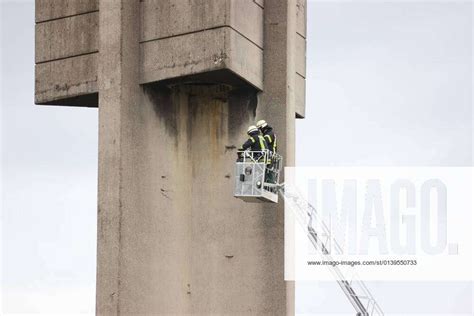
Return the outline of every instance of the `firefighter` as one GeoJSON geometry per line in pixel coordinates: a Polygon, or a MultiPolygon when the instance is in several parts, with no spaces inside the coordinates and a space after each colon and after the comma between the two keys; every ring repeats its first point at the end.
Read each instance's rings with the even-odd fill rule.
{"type": "Polygon", "coordinates": [[[270,125],[269,126],[265,120],[259,120],[257,123],[257,127],[261,132],[267,144],[268,148],[272,153],[276,153],[277,151],[277,139],[272,127],[270,125]]]}
{"type": "Polygon", "coordinates": [[[277,139],[272,127],[264,120],[259,120],[256,125],[262,134],[266,142],[268,148],[270,152],[267,163],[268,165],[266,171],[266,181],[274,183],[276,178],[275,171],[276,166],[275,161],[273,155],[277,153],[277,139]]]}
{"type": "MultiPolygon", "coordinates": [[[[260,133],[259,129],[257,127],[252,125],[248,129],[247,133],[249,136],[248,140],[240,147],[239,151],[243,151],[247,150],[254,151],[263,151],[268,150],[268,147],[266,142],[264,138],[260,133]]],[[[254,154],[254,159],[258,160],[263,156],[265,156],[261,153],[257,153],[259,154],[254,154]]]]}

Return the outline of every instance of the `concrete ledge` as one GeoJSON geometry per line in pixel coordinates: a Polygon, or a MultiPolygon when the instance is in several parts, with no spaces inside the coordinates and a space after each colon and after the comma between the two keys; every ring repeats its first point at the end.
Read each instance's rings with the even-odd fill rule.
{"type": "Polygon", "coordinates": [[[261,7],[263,8],[264,6],[264,0],[253,0],[253,2],[257,4],[261,7]]]}
{"type": "Polygon", "coordinates": [[[44,105],[53,106],[59,106],[82,107],[92,107],[97,108],[98,106],[98,93],[93,93],[89,94],[86,94],[80,95],[73,97],[63,98],[58,100],[52,101],[50,101],[46,103],[38,103],[39,105],[46,106],[44,105]]]}
{"type": "Polygon", "coordinates": [[[307,29],[306,25],[307,17],[306,19],[307,12],[306,7],[307,9],[307,0],[296,0],[296,7],[297,5],[296,14],[296,32],[305,38],[306,38],[306,29],[307,29]]]}
{"type": "MultiPolygon", "coordinates": [[[[85,55],[38,64],[35,66],[35,104],[58,104],[58,101],[71,98],[76,98],[82,96],[93,94],[98,92],[97,81],[98,59],[98,53],[85,55]]],[[[79,104],[75,105],[92,106],[96,106],[92,104],[79,104]]]]}
{"type": "Polygon", "coordinates": [[[38,23],[46,21],[89,12],[96,11],[99,9],[99,0],[35,0],[35,19],[36,23],[38,23]]]}
{"type": "MultiPolygon", "coordinates": [[[[263,51],[230,27],[223,27],[215,29],[147,42],[140,44],[141,63],[140,72],[140,83],[145,84],[165,80],[172,82],[217,83],[223,83],[235,86],[250,85],[261,91],[263,84],[263,51]]],[[[97,82],[97,61],[99,53],[95,52],[78,56],[40,63],[36,65],[35,100],[36,104],[53,104],[97,106],[96,99],[89,96],[98,93],[97,82]]]]}
{"type": "Polygon", "coordinates": [[[141,20],[141,30],[140,41],[149,41],[207,29],[219,27],[226,25],[226,20],[227,0],[215,0],[211,1],[205,0],[191,0],[187,1],[175,0],[144,0],[140,2],[141,20]]]}
{"type": "Polygon", "coordinates": [[[295,44],[296,48],[295,61],[295,68],[297,73],[303,77],[306,78],[306,41],[303,37],[298,34],[296,34],[295,44]]]}
{"type": "Polygon", "coordinates": [[[305,78],[296,73],[295,78],[295,114],[296,118],[304,118],[305,116],[305,101],[306,85],[305,87],[306,82],[305,78]]]}
{"type": "Polygon", "coordinates": [[[251,0],[230,0],[231,9],[230,12],[230,20],[227,24],[262,49],[264,44],[263,33],[263,9],[256,3],[251,0]]]}
{"type": "Polygon", "coordinates": [[[142,42],[165,38],[227,26],[231,27],[258,46],[263,49],[263,10],[258,4],[251,0],[191,0],[187,1],[177,0],[144,0],[140,3],[141,17],[141,30],[140,41],[142,42]]]}
{"type": "Polygon", "coordinates": [[[38,24],[36,25],[35,50],[35,59],[36,63],[80,55],[93,52],[97,52],[99,48],[98,39],[98,12],[84,14],[38,24]]]}
{"type": "MultiPolygon", "coordinates": [[[[140,45],[140,83],[145,84],[165,80],[193,80],[197,83],[212,80],[218,83],[217,71],[226,70],[221,83],[240,86],[250,85],[261,91],[263,83],[263,1],[249,0],[142,0],[140,4],[141,23],[140,36],[142,41],[140,45]]],[[[99,25],[98,0],[37,0],[36,17],[36,85],[35,102],[39,104],[64,104],[79,105],[83,101],[85,106],[96,106],[96,98],[83,98],[97,93],[97,62],[99,47],[99,25]]]]}
{"type": "Polygon", "coordinates": [[[307,17],[307,0],[296,0],[296,22],[295,47],[295,72],[296,70],[295,79],[295,114],[296,118],[305,118],[305,109],[306,77],[306,35],[307,29],[306,25],[307,17]]]}
{"type": "Polygon", "coordinates": [[[228,64],[229,69],[260,90],[263,90],[263,51],[238,33],[232,30],[227,28],[229,45],[227,54],[231,57],[228,64]]]}
{"type": "MultiPolygon", "coordinates": [[[[240,88],[245,88],[249,91],[252,91],[247,81],[246,81],[237,74],[232,71],[228,69],[220,69],[213,71],[200,73],[192,75],[185,76],[168,79],[157,82],[153,82],[148,86],[167,86],[186,85],[200,87],[204,85],[224,85],[239,89],[240,88]]],[[[256,94],[258,91],[258,89],[254,88],[256,94]]]]}
{"type": "Polygon", "coordinates": [[[229,27],[223,27],[215,29],[147,42],[140,44],[141,56],[140,83],[144,84],[162,80],[198,74],[227,68],[257,88],[262,89],[263,72],[262,67],[263,51],[229,27]]]}

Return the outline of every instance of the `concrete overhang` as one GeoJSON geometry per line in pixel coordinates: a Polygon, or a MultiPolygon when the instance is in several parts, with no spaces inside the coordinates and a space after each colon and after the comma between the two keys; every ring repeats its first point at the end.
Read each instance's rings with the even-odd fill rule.
{"type": "MultiPolygon", "coordinates": [[[[141,21],[139,42],[140,56],[140,83],[145,84],[163,81],[175,82],[220,83],[239,86],[250,86],[259,90],[263,89],[263,7],[261,2],[245,0],[194,0],[190,1],[174,0],[167,1],[143,0],[140,4],[141,21]]],[[[67,1],[49,0],[36,2],[36,50],[35,104],[82,106],[98,106],[98,63],[100,51],[98,22],[99,18],[98,0],[78,1],[69,6],[67,1]]]]}
{"type": "MultiPolygon", "coordinates": [[[[138,38],[140,54],[140,84],[148,84],[157,82],[186,83],[214,83],[263,90],[264,20],[264,0],[141,0],[140,5],[140,33],[138,38]]],[[[100,54],[99,33],[99,0],[79,0],[75,1],[53,0],[36,0],[35,97],[35,104],[98,107],[98,67],[100,54]]],[[[295,73],[293,86],[296,117],[302,119],[305,115],[306,51],[306,0],[295,0],[296,10],[296,33],[294,37],[294,64],[292,68],[295,73]]]]}

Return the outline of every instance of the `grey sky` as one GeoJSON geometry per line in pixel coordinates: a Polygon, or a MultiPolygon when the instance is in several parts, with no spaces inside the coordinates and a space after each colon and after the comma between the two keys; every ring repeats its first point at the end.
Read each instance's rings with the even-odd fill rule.
{"type": "Polygon", "coordinates": [[[469,2],[432,2],[428,1],[378,2],[334,2],[321,2],[311,5],[308,17],[308,48],[307,119],[298,123],[298,163],[305,165],[323,164],[404,165],[470,165],[472,160],[472,114],[472,47],[472,13],[469,2]],[[306,134],[311,134],[317,151],[314,156],[302,154],[306,134]]]}
{"type": "MultiPolygon", "coordinates": [[[[470,1],[418,2],[312,1],[308,9],[308,41],[307,118],[297,122],[297,163],[302,166],[329,165],[412,165],[472,166],[472,5],[470,1]]],[[[97,150],[97,109],[33,106],[34,73],[34,1],[12,1],[0,0],[1,72],[1,224],[0,262],[2,269],[3,313],[65,313],[94,312],[95,280],[97,150]]],[[[472,313],[472,283],[398,283],[377,282],[369,284],[386,313],[472,313]]],[[[335,283],[325,282],[314,284],[299,284],[297,290],[298,312],[309,314],[348,313],[351,309],[335,283]]]]}
{"type": "MultiPolygon", "coordinates": [[[[390,165],[472,166],[472,3],[468,1],[368,1],[318,1],[310,4],[308,14],[308,45],[307,118],[297,123],[297,164],[301,166],[328,165],[390,165]]],[[[385,312],[405,314],[432,313],[463,313],[471,315],[473,298],[472,283],[439,282],[376,282],[369,285],[385,312]]],[[[298,287],[297,302],[301,312],[344,313],[350,310],[335,284],[305,284],[298,287]]]]}
{"type": "Polygon", "coordinates": [[[2,68],[1,84],[3,89],[1,130],[2,134],[2,181],[3,187],[2,226],[3,302],[4,312],[30,313],[35,312],[93,312],[95,301],[96,201],[97,157],[97,109],[33,106],[34,80],[34,1],[2,1],[1,23],[2,45],[2,68]]]}

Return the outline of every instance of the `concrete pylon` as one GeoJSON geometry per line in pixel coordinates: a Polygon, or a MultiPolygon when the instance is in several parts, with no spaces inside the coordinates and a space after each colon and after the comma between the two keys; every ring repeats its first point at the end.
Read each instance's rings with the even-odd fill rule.
{"type": "Polygon", "coordinates": [[[284,280],[284,214],[282,205],[245,203],[233,197],[235,149],[246,140],[245,129],[262,117],[276,128],[281,153],[287,165],[294,164],[294,117],[304,117],[304,96],[305,0],[214,0],[142,0],[90,0],[72,1],[38,0],[36,11],[36,103],[41,104],[91,106],[99,106],[99,169],[98,226],[97,315],[219,314],[294,315],[294,285],[284,280]]]}

